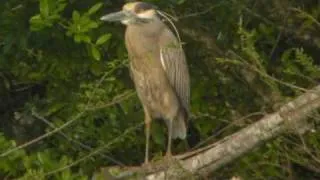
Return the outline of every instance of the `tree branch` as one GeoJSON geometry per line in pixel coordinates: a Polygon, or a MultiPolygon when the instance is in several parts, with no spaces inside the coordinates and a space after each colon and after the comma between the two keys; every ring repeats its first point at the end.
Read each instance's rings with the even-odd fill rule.
{"type": "Polygon", "coordinates": [[[275,113],[267,115],[257,122],[227,137],[215,143],[194,151],[186,153],[176,157],[177,160],[172,163],[161,163],[154,165],[150,171],[142,168],[138,168],[126,170],[118,168],[117,176],[112,175],[116,170],[105,167],[99,175],[108,176],[108,178],[119,179],[136,177],[138,175],[141,180],[141,176],[148,180],[177,179],[187,176],[199,174],[205,176],[220,168],[226,164],[231,162],[242,155],[248,152],[262,143],[275,137],[282,133],[290,131],[292,132],[303,133],[310,128],[310,124],[306,120],[311,112],[317,110],[320,106],[320,85],[298,97],[292,101],[284,105],[275,113]]]}

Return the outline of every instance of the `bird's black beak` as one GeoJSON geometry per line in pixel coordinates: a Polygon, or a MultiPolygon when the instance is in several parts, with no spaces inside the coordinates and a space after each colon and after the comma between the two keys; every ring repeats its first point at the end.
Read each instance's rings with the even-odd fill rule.
{"type": "Polygon", "coordinates": [[[120,12],[116,12],[105,15],[100,18],[100,20],[105,21],[113,22],[120,21],[127,19],[129,16],[129,14],[127,12],[123,11],[118,11],[120,12]]]}

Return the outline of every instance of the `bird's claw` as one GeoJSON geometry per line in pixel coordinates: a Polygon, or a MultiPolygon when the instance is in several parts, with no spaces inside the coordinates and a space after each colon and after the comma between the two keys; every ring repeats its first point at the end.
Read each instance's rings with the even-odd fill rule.
{"type": "Polygon", "coordinates": [[[164,157],[164,162],[168,164],[174,163],[173,162],[177,159],[169,152],[168,154],[168,151],[164,157]]]}
{"type": "Polygon", "coordinates": [[[152,169],[152,165],[147,161],[146,161],[141,165],[143,169],[150,170],[152,169]]]}

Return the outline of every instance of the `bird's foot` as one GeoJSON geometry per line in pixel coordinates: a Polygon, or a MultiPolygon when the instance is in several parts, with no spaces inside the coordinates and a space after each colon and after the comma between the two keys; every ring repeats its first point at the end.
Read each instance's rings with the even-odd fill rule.
{"type": "Polygon", "coordinates": [[[172,154],[171,152],[167,152],[165,156],[164,157],[164,162],[168,164],[174,163],[176,159],[175,158],[172,154]]]}
{"type": "Polygon", "coordinates": [[[142,164],[142,168],[148,170],[152,170],[152,165],[148,162],[150,161],[146,161],[142,164]]]}
{"type": "Polygon", "coordinates": [[[167,160],[174,158],[173,157],[171,152],[169,152],[171,151],[167,152],[164,158],[167,160]]]}

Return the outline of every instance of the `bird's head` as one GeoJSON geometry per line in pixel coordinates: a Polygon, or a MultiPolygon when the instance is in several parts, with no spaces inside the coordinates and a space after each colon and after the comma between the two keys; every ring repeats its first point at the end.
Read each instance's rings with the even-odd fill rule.
{"type": "Polygon", "coordinates": [[[158,18],[156,8],[151,4],[143,2],[129,2],[131,3],[126,3],[123,7],[121,11],[112,13],[105,15],[100,18],[103,21],[107,21],[111,22],[120,21],[124,24],[127,25],[140,24],[144,24],[149,23],[158,18]]]}

